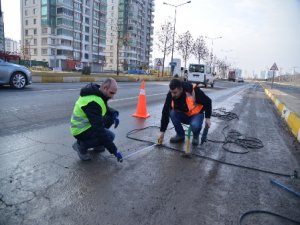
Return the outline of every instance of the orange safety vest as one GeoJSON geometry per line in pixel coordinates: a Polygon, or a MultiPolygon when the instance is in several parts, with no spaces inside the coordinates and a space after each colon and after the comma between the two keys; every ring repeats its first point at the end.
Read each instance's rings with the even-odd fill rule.
{"type": "MultiPolygon", "coordinates": [[[[195,98],[195,93],[193,89],[192,96],[190,93],[186,92],[186,103],[188,107],[189,111],[184,113],[186,114],[186,115],[190,117],[197,114],[202,110],[203,106],[204,105],[198,104],[196,103],[195,98]]],[[[172,100],[171,106],[174,110],[174,100],[172,100]]]]}

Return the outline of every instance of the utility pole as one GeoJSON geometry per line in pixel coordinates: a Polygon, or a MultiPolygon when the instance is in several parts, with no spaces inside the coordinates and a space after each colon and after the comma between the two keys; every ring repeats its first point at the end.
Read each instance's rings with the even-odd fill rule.
{"type": "Polygon", "coordinates": [[[175,8],[174,21],[173,36],[173,38],[172,42],[173,42],[172,46],[171,61],[171,75],[172,77],[174,72],[175,66],[173,61],[174,59],[173,57],[174,53],[175,37],[175,31],[176,23],[177,7],[190,3],[191,3],[191,1],[187,1],[187,2],[177,5],[173,5],[165,2],[163,2],[164,5],[168,5],[173,7],[175,8]]]}

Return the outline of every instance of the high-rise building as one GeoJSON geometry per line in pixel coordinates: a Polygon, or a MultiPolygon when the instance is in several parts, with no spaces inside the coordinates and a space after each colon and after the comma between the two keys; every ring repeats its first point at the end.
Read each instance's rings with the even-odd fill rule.
{"type": "Polygon", "coordinates": [[[0,1],[0,51],[5,51],[5,43],[4,28],[3,15],[1,3],[1,0],[0,1]]]}
{"type": "Polygon", "coordinates": [[[74,63],[80,63],[91,66],[93,71],[102,71],[105,60],[106,28],[107,0],[20,0],[21,4],[22,38],[22,44],[21,49],[24,58],[42,61],[48,61],[50,67],[58,67],[64,70],[74,69],[74,63]]]}
{"type": "Polygon", "coordinates": [[[147,69],[151,60],[152,56],[151,56],[153,40],[152,35],[153,35],[154,5],[154,0],[108,0],[107,27],[106,54],[106,62],[105,70],[112,71],[125,71],[129,69],[147,69]]]}

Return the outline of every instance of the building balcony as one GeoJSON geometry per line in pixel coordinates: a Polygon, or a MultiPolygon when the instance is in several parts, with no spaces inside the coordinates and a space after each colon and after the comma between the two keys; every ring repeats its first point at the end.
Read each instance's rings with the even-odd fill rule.
{"type": "Polygon", "coordinates": [[[67,50],[72,51],[73,50],[73,46],[61,45],[59,45],[55,48],[63,50],[67,50]]]}

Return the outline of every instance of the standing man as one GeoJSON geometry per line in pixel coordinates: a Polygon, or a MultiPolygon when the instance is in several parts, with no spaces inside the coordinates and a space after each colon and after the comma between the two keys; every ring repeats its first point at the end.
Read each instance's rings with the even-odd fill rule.
{"type": "Polygon", "coordinates": [[[190,125],[193,136],[192,145],[197,146],[199,143],[199,137],[205,113],[205,122],[209,128],[211,124],[210,119],[212,111],[212,106],[211,99],[201,90],[197,86],[193,87],[192,83],[185,82],[178,79],[172,79],[169,84],[169,92],[167,95],[162,112],[161,124],[160,129],[160,134],[158,138],[158,143],[163,143],[164,135],[168,125],[170,116],[176,132],[176,135],[170,139],[170,143],[179,143],[184,142],[185,138],[185,133],[183,127],[181,123],[188,124],[190,125]]]}
{"type": "Polygon", "coordinates": [[[113,142],[115,134],[109,129],[113,123],[116,129],[119,123],[118,115],[119,115],[118,111],[108,107],[107,103],[117,92],[118,87],[116,82],[112,77],[105,80],[101,86],[94,83],[90,83],[81,89],[79,99],[76,101],[71,119],[71,133],[77,140],[72,147],[77,152],[80,159],[85,161],[91,159],[90,155],[88,152],[88,148],[94,148],[94,151],[102,152],[106,149],[117,158],[118,162],[122,162],[122,156],[113,142]]]}

